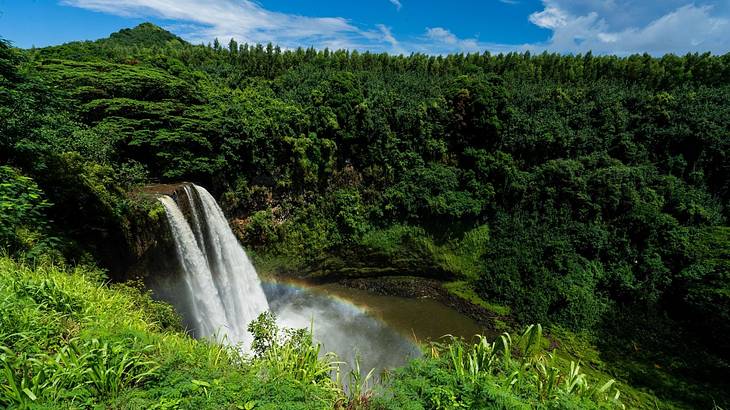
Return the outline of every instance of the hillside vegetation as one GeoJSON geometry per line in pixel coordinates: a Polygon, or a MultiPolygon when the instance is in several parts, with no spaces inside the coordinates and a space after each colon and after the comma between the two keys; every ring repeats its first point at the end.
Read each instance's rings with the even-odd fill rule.
{"type": "Polygon", "coordinates": [[[458,282],[458,293],[510,313],[516,323],[557,326],[597,347],[609,373],[621,380],[653,390],[661,399],[704,408],[728,403],[730,359],[730,181],[730,55],[607,56],[542,54],[406,56],[309,49],[283,51],[273,45],[192,45],[149,23],[94,41],[21,51],[0,43],[0,244],[12,257],[42,263],[99,264],[120,280],[134,257],[130,244],[146,222],[160,215],[129,192],[148,182],[193,181],[209,188],[219,199],[244,245],[253,252],[257,266],[272,272],[334,278],[344,275],[415,274],[458,282]]]}
{"type": "Polygon", "coordinates": [[[380,384],[376,392],[371,389],[373,379],[358,372],[340,373],[340,364],[332,354],[318,357],[320,347],[312,343],[311,334],[304,330],[277,329],[272,316],[265,314],[249,326],[255,336],[253,355],[242,355],[236,348],[194,339],[182,333],[179,320],[169,305],[153,301],[149,295],[130,285],[104,286],[101,271],[81,267],[65,270],[44,264],[33,268],[0,257],[0,407],[64,409],[75,408],[168,409],[359,409],[489,408],[500,409],[545,408],[621,408],[620,395],[612,380],[596,386],[573,362],[569,368],[541,350],[541,328],[532,326],[521,336],[506,335],[492,343],[481,337],[475,345],[457,340],[447,345],[433,344],[431,354],[392,376],[392,382],[380,384]]]}

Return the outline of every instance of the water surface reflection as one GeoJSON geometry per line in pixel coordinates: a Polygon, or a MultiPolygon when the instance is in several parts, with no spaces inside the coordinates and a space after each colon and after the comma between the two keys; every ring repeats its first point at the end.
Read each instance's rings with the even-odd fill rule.
{"type": "Polygon", "coordinates": [[[308,286],[290,283],[265,282],[263,286],[271,309],[277,316],[280,325],[292,328],[308,328],[313,325],[313,338],[323,345],[323,351],[334,351],[343,362],[353,364],[356,354],[360,356],[361,367],[365,373],[374,367],[378,373],[385,368],[393,368],[403,365],[409,358],[418,357],[421,353],[416,341],[434,340],[446,334],[469,337],[481,331],[476,322],[435,300],[376,295],[362,290],[354,289],[335,284],[308,286]]]}

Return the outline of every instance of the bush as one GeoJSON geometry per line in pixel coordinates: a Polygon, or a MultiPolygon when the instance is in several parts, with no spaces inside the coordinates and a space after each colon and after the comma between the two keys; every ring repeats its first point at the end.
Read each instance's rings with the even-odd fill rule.
{"type": "Polygon", "coordinates": [[[366,251],[366,255],[373,255],[380,259],[385,259],[388,265],[399,268],[410,273],[426,273],[435,271],[442,275],[460,278],[477,279],[484,269],[483,264],[483,258],[489,242],[489,227],[485,225],[478,226],[464,233],[462,237],[439,244],[434,239],[424,228],[410,225],[394,225],[384,229],[374,229],[366,232],[358,242],[366,251]]]}
{"type": "Polygon", "coordinates": [[[12,254],[25,253],[30,257],[39,256],[53,250],[59,240],[49,234],[49,222],[46,212],[51,205],[45,198],[45,194],[31,178],[22,175],[16,169],[2,165],[0,169],[0,248],[12,254]]]}
{"type": "Polygon", "coordinates": [[[135,284],[104,286],[100,272],[79,267],[65,271],[42,263],[33,269],[3,257],[0,261],[0,407],[64,409],[72,407],[218,409],[222,408],[265,409],[295,408],[300,409],[333,408],[343,395],[341,389],[330,376],[337,364],[318,358],[319,346],[312,344],[311,334],[305,330],[278,330],[270,316],[258,320],[276,328],[268,337],[256,329],[258,340],[271,340],[256,358],[246,357],[234,348],[206,341],[197,341],[178,331],[179,323],[170,306],[154,301],[135,284]]]}
{"type": "Polygon", "coordinates": [[[514,337],[506,333],[490,343],[484,336],[476,336],[476,343],[468,343],[461,339],[452,339],[444,343],[432,343],[429,355],[425,358],[412,361],[405,368],[398,370],[391,378],[386,392],[375,400],[376,406],[386,408],[441,409],[475,408],[512,409],[545,408],[549,409],[582,408],[623,408],[613,380],[593,385],[585,374],[581,372],[579,363],[573,362],[566,363],[554,353],[544,353],[542,331],[540,325],[530,326],[522,333],[514,337]]]}

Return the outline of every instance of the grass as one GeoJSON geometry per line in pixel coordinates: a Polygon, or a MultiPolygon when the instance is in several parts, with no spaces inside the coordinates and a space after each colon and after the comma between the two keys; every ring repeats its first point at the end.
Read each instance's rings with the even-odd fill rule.
{"type": "Polygon", "coordinates": [[[541,326],[532,326],[520,335],[504,334],[493,342],[479,335],[473,343],[453,338],[426,346],[426,356],[380,377],[375,385],[372,372],[363,375],[356,362],[345,387],[339,361],[333,354],[323,354],[307,329],[278,329],[272,315],[263,315],[249,327],[254,337],[251,355],[243,355],[234,347],[192,338],[180,330],[181,324],[169,305],[152,301],[149,294],[134,284],[105,284],[102,272],[85,267],[29,266],[0,256],[0,408],[223,409],[353,409],[564,408],[620,408],[622,395],[616,396],[617,384],[589,366],[585,368],[568,353],[547,352],[541,326]]]}
{"type": "MultiPolygon", "coordinates": [[[[171,322],[169,306],[151,301],[148,295],[133,287],[105,285],[100,271],[82,268],[64,268],[48,265],[31,267],[0,257],[0,408],[21,408],[40,407],[54,409],[98,407],[103,408],[183,408],[210,409],[235,408],[277,409],[288,408],[313,409],[332,408],[339,398],[338,390],[323,384],[311,383],[312,373],[298,373],[289,368],[280,368],[275,372],[274,364],[280,365],[292,357],[302,357],[294,351],[272,353],[265,359],[243,356],[234,348],[191,338],[178,330],[180,326],[171,322]]],[[[310,353],[309,358],[322,367],[328,365],[310,353]]]]}
{"type": "Polygon", "coordinates": [[[468,301],[500,316],[509,316],[510,312],[509,307],[491,303],[482,299],[473,289],[468,283],[467,281],[453,281],[444,284],[443,287],[450,293],[468,301]]]}
{"type": "Polygon", "coordinates": [[[410,362],[405,368],[398,370],[388,386],[389,390],[375,400],[380,407],[390,409],[472,409],[531,409],[535,408],[574,409],[622,409],[621,394],[614,379],[602,380],[592,379],[582,372],[581,364],[574,361],[565,366],[554,352],[546,352],[543,347],[544,341],[541,325],[534,325],[517,335],[504,334],[492,342],[480,335],[472,342],[450,337],[446,343],[433,343],[426,357],[410,362]]]}
{"type": "MultiPolygon", "coordinates": [[[[584,364],[584,372],[590,377],[605,377],[616,372],[613,368],[613,363],[607,363],[602,360],[601,353],[595,344],[594,336],[586,333],[577,333],[562,327],[551,326],[549,330],[549,336],[553,344],[559,346],[558,357],[565,363],[572,361],[579,361],[584,364]]],[[[635,387],[627,383],[621,383],[623,401],[629,409],[679,409],[688,407],[683,403],[676,403],[666,398],[659,399],[652,391],[635,387]]],[[[679,380],[674,379],[672,383],[677,387],[679,380]]],[[[624,380],[625,375],[615,375],[624,380]]]]}

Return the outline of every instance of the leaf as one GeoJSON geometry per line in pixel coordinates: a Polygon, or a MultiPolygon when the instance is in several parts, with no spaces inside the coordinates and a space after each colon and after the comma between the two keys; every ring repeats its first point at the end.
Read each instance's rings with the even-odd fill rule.
{"type": "Polygon", "coordinates": [[[608,381],[597,391],[600,393],[604,393],[609,390],[611,386],[616,382],[614,381],[616,380],[612,379],[608,381]]]}
{"type": "Polygon", "coordinates": [[[205,381],[204,381],[193,379],[192,382],[194,385],[204,387],[211,387],[211,384],[205,381]]]}
{"type": "Polygon", "coordinates": [[[27,388],[23,388],[23,392],[33,401],[37,400],[37,398],[35,394],[29,389],[27,388]]]}

